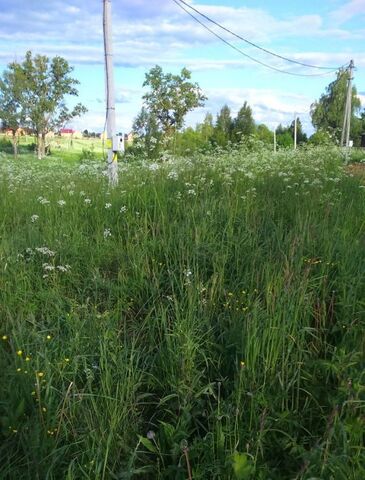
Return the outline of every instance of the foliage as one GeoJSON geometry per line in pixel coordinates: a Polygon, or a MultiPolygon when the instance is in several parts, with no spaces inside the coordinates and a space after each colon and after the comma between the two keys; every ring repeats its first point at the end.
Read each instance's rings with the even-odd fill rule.
{"type": "Polygon", "coordinates": [[[159,129],[158,121],[154,114],[150,112],[143,106],[140,112],[133,123],[132,131],[137,137],[132,148],[139,153],[145,153],[149,159],[155,159],[159,157],[162,147],[162,133],[159,129]]]}
{"type": "Polygon", "coordinates": [[[185,117],[188,112],[200,106],[203,106],[206,98],[202,93],[198,84],[190,82],[191,76],[191,72],[185,68],[182,69],[180,75],[174,75],[170,73],[164,73],[161,67],[157,65],[147,73],[143,86],[150,89],[143,97],[148,113],[152,115],[165,135],[169,138],[177,131],[183,127],[185,117]]]}
{"type": "Polygon", "coordinates": [[[252,109],[245,100],[243,107],[242,105],[233,123],[232,132],[232,140],[238,142],[243,138],[247,137],[255,133],[255,123],[252,114],[252,109]]]}
{"type": "Polygon", "coordinates": [[[10,63],[0,79],[0,119],[2,123],[2,128],[11,130],[13,135],[13,146],[14,156],[17,157],[17,151],[18,137],[16,134],[17,130],[23,125],[26,117],[26,113],[23,100],[23,93],[25,86],[25,79],[19,66],[16,62],[10,63]]]}
{"type": "Polygon", "coordinates": [[[17,110],[21,115],[20,125],[30,127],[38,136],[38,158],[45,156],[45,136],[47,132],[58,129],[71,119],[86,112],[86,109],[80,102],[70,111],[65,102],[65,95],[78,96],[76,86],[80,83],[69,75],[73,70],[64,58],[57,56],[50,60],[47,56],[37,55],[32,58],[32,53],[28,51],[22,63],[12,62],[8,68],[18,80],[16,91],[12,90],[10,96],[13,95],[13,101],[18,105],[17,110]]]}
{"type": "Polygon", "coordinates": [[[231,111],[228,105],[224,105],[217,116],[215,127],[214,135],[214,139],[217,145],[224,147],[229,143],[232,137],[233,121],[231,115],[231,111]]]}
{"type": "Polygon", "coordinates": [[[110,191],[100,162],[60,162],[57,158],[35,163],[30,155],[17,162],[2,157],[0,164],[0,370],[0,478],[32,480],[36,478],[178,480],[188,478],[188,461],[194,480],[248,478],[257,480],[364,479],[364,383],[363,356],[365,255],[363,246],[365,195],[361,179],[347,174],[335,148],[270,151],[256,148],[250,154],[244,146],[226,151],[157,163],[138,161],[122,164],[120,186],[110,191]]]}
{"type": "MultiPolygon", "coordinates": [[[[340,69],[337,74],[337,78],[326,87],[325,93],[321,95],[320,99],[311,105],[311,112],[312,122],[315,128],[325,131],[334,136],[339,143],[343,126],[344,114],[348,84],[348,71],[344,69],[340,69]]],[[[351,138],[354,138],[357,123],[356,116],[361,106],[360,100],[357,96],[356,86],[352,86],[352,93],[351,130],[351,138]]]]}

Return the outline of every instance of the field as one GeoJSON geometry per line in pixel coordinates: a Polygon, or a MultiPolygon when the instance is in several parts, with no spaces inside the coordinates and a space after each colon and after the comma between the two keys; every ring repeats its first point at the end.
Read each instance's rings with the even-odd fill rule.
{"type": "Polygon", "coordinates": [[[0,154],[0,393],[0,479],[142,479],[363,480],[365,476],[364,433],[365,219],[365,180],[346,168],[337,149],[302,149],[275,154],[262,149],[252,153],[242,150],[157,163],[120,162],[120,186],[110,191],[100,160],[89,161],[75,152],[62,161],[56,156],[39,162],[28,152],[14,161],[10,155],[0,154]]]}

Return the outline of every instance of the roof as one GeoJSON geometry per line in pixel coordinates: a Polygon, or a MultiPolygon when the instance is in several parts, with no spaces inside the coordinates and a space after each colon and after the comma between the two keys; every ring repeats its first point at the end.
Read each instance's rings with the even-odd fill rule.
{"type": "Polygon", "coordinates": [[[61,135],[62,133],[67,134],[72,134],[76,132],[72,129],[68,129],[64,128],[65,129],[61,129],[60,131],[61,135]]]}

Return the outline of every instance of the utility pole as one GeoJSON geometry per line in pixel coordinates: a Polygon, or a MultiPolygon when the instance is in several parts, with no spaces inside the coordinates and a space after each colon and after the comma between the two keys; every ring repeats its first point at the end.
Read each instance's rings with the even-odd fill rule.
{"type": "Polygon", "coordinates": [[[276,133],[276,126],[274,129],[274,152],[275,154],[277,150],[277,146],[276,133]]]}
{"type": "Polygon", "coordinates": [[[341,146],[349,147],[350,135],[351,122],[352,110],[352,86],[354,63],[351,59],[348,69],[348,85],[346,99],[345,110],[344,115],[343,126],[341,136],[341,146]]]}
{"type": "Polygon", "coordinates": [[[294,149],[298,148],[297,147],[297,116],[295,112],[294,117],[294,149]]]}
{"type": "Polygon", "coordinates": [[[105,61],[106,83],[106,116],[107,138],[108,156],[107,160],[108,166],[108,176],[110,185],[115,186],[118,182],[118,170],[117,155],[118,151],[123,151],[123,137],[119,137],[115,135],[116,126],[115,107],[115,94],[114,81],[113,64],[112,41],[112,29],[111,0],[103,0],[103,25],[104,41],[105,61]]]}

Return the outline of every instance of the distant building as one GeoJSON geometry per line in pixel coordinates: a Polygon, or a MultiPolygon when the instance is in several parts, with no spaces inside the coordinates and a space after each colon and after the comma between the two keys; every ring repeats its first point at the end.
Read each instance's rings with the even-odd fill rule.
{"type": "Polygon", "coordinates": [[[62,137],[69,138],[73,137],[71,138],[77,139],[82,138],[82,134],[80,131],[74,130],[70,128],[62,128],[64,129],[60,129],[59,134],[62,137]]]}

